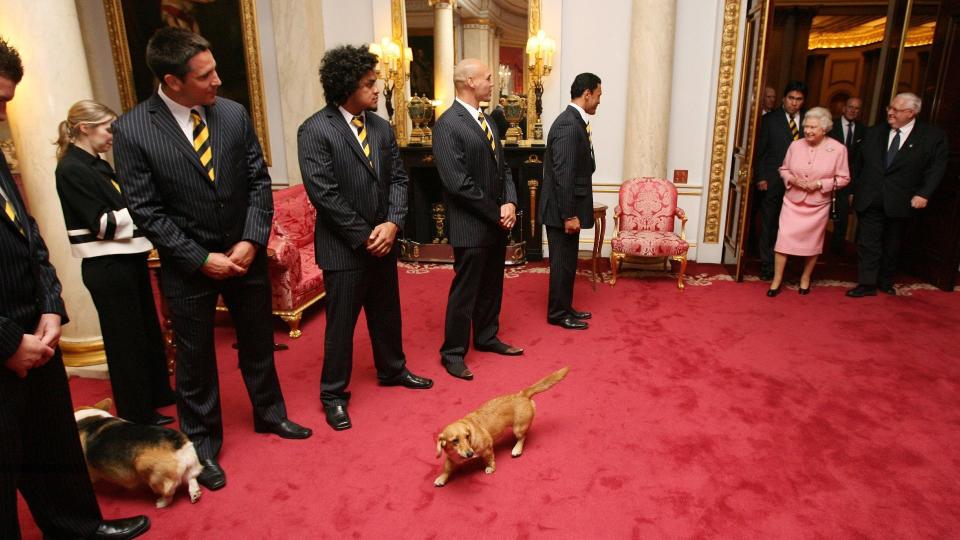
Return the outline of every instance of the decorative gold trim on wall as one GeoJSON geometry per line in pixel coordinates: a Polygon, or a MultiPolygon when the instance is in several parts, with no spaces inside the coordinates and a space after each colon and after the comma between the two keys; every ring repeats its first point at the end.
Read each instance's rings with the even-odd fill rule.
{"type": "Polygon", "coordinates": [[[734,94],[733,89],[740,18],[740,0],[726,0],[724,6],[724,14],[716,99],[716,105],[712,143],[712,155],[707,188],[708,194],[703,243],[718,243],[720,239],[720,229],[724,175],[729,160],[728,149],[732,105],[734,94]]]}
{"type": "Polygon", "coordinates": [[[59,344],[65,366],[70,367],[83,367],[102,364],[106,362],[106,357],[102,339],[90,342],[74,343],[65,340],[61,340],[59,344]]]}
{"type": "MultiPolygon", "coordinates": [[[[250,114],[268,166],[272,164],[268,133],[268,124],[264,96],[258,32],[256,19],[255,0],[239,0],[244,54],[247,71],[247,83],[250,100],[250,114]]],[[[132,109],[138,102],[134,85],[133,70],[122,7],[121,0],[103,0],[110,43],[113,54],[114,65],[122,107],[124,111],[132,109]]]]}
{"type": "MultiPolygon", "coordinates": [[[[525,86],[527,93],[527,133],[523,133],[526,139],[532,139],[532,131],[537,119],[536,110],[536,93],[533,87],[533,83],[531,71],[525,64],[524,69],[525,86]]],[[[528,37],[532,37],[536,35],[541,28],[541,0],[529,0],[528,5],[528,37]]],[[[526,56],[523,63],[528,64],[526,56]]],[[[546,139],[546,133],[544,133],[544,139],[546,139]]]]}
{"type": "Polygon", "coordinates": [[[401,49],[401,60],[398,67],[398,74],[393,91],[394,107],[394,131],[395,137],[400,144],[405,144],[407,140],[407,111],[406,82],[408,74],[406,68],[406,55],[407,41],[405,33],[405,7],[404,0],[391,0],[391,36],[394,42],[402,44],[401,49]]]}

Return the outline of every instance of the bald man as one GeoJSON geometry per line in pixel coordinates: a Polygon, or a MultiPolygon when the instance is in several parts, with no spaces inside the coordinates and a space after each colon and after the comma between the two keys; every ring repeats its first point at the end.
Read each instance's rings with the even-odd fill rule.
{"type": "Polygon", "coordinates": [[[493,84],[490,68],[477,59],[465,59],[455,66],[454,79],[457,96],[455,102],[437,121],[434,128],[434,157],[441,178],[449,226],[450,243],[454,249],[455,275],[449,293],[445,322],[445,337],[440,352],[442,364],[453,377],[472,381],[473,375],[466,365],[465,357],[469,347],[472,324],[474,349],[512,356],[522,355],[523,350],[500,341],[498,335],[503,286],[504,256],[508,233],[516,221],[517,194],[510,170],[506,165],[496,124],[480,110],[480,101],[489,101],[493,84]]]}

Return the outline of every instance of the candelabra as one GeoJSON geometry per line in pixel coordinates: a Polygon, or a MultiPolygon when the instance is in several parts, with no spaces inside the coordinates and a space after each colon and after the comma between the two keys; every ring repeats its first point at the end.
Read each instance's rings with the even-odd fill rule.
{"type": "Polygon", "coordinates": [[[546,36],[543,30],[539,30],[536,35],[530,37],[527,42],[526,51],[530,76],[535,92],[535,105],[536,121],[532,133],[532,138],[542,144],[543,138],[543,128],[541,119],[542,111],[543,78],[550,74],[552,67],[552,60],[556,47],[554,40],[546,36]]]}
{"type": "Polygon", "coordinates": [[[380,43],[371,43],[369,47],[370,52],[377,56],[379,60],[376,70],[379,77],[384,80],[383,92],[386,102],[386,107],[390,124],[394,126],[394,110],[393,95],[395,88],[400,87],[405,79],[409,78],[410,64],[412,57],[412,50],[408,47],[404,47],[387,37],[383,37],[380,43]],[[402,65],[404,69],[400,70],[402,65]]]}

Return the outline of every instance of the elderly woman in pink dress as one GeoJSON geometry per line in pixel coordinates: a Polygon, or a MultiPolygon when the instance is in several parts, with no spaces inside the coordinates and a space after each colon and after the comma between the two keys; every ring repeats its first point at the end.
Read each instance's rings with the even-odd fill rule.
{"type": "Polygon", "coordinates": [[[802,124],[804,137],[792,143],[779,170],[787,189],[779,220],[779,230],[775,248],[775,263],[774,276],[766,295],[773,297],[779,294],[787,259],[790,255],[806,257],[799,287],[799,294],[805,295],[810,292],[811,275],[818,257],[822,250],[833,190],[841,188],[850,182],[847,151],[843,144],[827,136],[833,124],[829,111],[822,107],[814,107],[806,113],[802,124]]]}

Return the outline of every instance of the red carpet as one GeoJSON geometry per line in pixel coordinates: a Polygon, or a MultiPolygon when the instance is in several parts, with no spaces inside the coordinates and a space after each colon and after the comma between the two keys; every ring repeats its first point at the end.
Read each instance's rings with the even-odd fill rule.
{"type": "MultiPolygon", "coordinates": [[[[477,378],[472,383],[451,379],[437,362],[445,300],[452,273],[448,267],[401,271],[405,343],[410,369],[437,381],[429,392],[377,387],[364,321],[358,331],[351,407],[354,429],[336,434],[325,425],[318,399],[324,316],[317,312],[305,321],[303,338],[290,341],[278,324],[277,339],[292,346],[276,358],[291,418],[316,429],[308,441],[286,441],[252,432],[250,407],[236,365],[231,328],[217,330],[226,437],[220,460],[228,475],[227,487],[191,505],[184,489],[169,509],[155,510],[152,494],[99,485],[97,490],[105,517],[145,513],[152,518],[151,538],[909,538],[946,538],[960,530],[960,459],[960,365],[955,336],[960,320],[960,297],[915,284],[901,289],[907,296],[846,299],[839,284],[816,282],[810,296],[801,297],[791,288],[773,300],[765,297],[766,282],[731,283],[715,266],[698,266],[682,294],[668,276],[628,277],[592,292],[586,279],[577,279],[576,307],[594,312],[588,332],[567,331],[545,324],[547,270],[537,265],[507,279],[500,337],[527,350],[519,359],[472,352],[467,359],[477,378]],[[494,396],[518,390],[563,365],[572,367],[568,379],[536,398],[537,415],[522,458],[510,459],[511,440],[498,446],[496,472],[489,476],[477,467],[456,473],[444,489],[431,485],[441,466],[434,453],[437,430],[494,396]]],[[[106,381],[71,380],[75,404],[91,404],[110,393],[106,381]]],[[[40,537],[24,505],[20,505],[26,538],[40,537]]]]}

